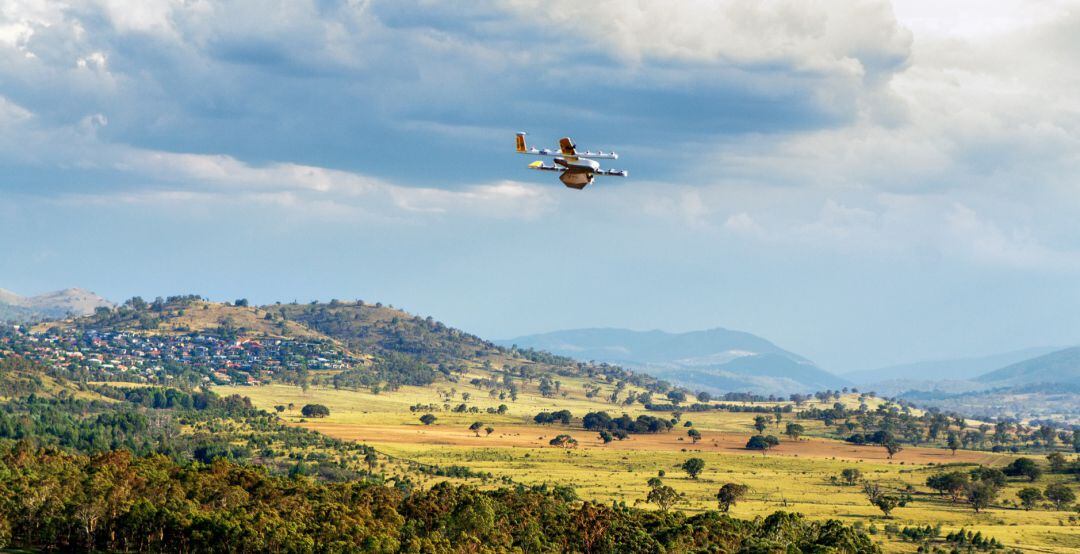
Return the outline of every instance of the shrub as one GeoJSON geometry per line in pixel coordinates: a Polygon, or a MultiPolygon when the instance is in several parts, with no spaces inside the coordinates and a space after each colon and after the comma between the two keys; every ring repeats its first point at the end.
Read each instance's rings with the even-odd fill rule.
{"type": "Polygon", "coordinates": [[[330,410],[325,405],[317,404],[306,404],[301,410],[301,414],[305,417],[319,418],[330,416],[330,410]]]}

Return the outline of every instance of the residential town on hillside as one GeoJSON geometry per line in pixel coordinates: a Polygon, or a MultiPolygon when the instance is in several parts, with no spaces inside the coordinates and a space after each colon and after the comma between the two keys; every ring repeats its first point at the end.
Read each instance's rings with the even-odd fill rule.
{"type": "Polygon", "coordinates": [[[360,358],[352,355],[329,341],[270,338],[249,338],[227,339],[208,334],[192,333],[182,335],[146,334],[125,331],[61,330],[43,334],[29,333],[24,327],[10,326],[0,332],[0,357],[15,353],[63,370],[89,381],[117,380],[160,384],[170,382],[184,372],[203,382],[218,384],[258,385],[268,382],[274,374],[312,370],[347,369],[361,362],[360,358]]]}

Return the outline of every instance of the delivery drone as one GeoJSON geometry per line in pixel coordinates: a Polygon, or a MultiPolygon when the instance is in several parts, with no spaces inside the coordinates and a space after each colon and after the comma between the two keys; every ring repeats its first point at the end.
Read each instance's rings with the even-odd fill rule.
{"type": "Polygon", "coordinates": [[[629,173],[625,170],[601,169],[599,163],[594,159],[618,159],[618,154],[614,152],[593,152],[589,151],[579,152],[572,140],[568,137],[561,138],[559,142],[560,146],[559,150],[527,148],[524,131],[516,134],[516,151],[521,154],[553,157],[553,165],[547,165],[538,160],[528,165],[530,169],[561,172],[559,178],[566,187],[580,190],[593,182],[594,177],[598,175],[626,177],[629,173]]]}

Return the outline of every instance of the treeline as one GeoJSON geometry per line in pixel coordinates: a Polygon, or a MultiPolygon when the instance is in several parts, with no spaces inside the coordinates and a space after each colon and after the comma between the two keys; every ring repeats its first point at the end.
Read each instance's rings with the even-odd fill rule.
{"type": "Polygon", "coordinates": [[[448,371],[437,371],[430,365],[411,355],[393,352],[388,352],[377,357],[370,367],[358,367],[341,372],[333,376],[331,381],[333,388],[354,390],[366,388],[395,390],[404,385],[425,386],[434,382],[439,375],[449,375],[448,371]]]}
{"type": "Polygon", "coordinates": [[[778,411],[784,413],[791,413],[793,410],[793,406],[789,404],[779,407],[772,406],[750,405],[719,403],[696,403],[688,405],[664,404],[657,404],[649,403],[644,405],[645,409],[650,411],[667,412],[703,412],[716,410],[737,413],[774,413],[778,411]]]}
{"type": "Polygon", "coordinates": [[[148,408],[159,409],[170,409],[177,408],[202,410],[215,407],[220,407],[230,412],[254,409],[249,399],[234,395],[223,399],[214,393],[207,390],[189,392],[173,388],[159,387],[120,387],[107,385],[91,386],[90,389],[106,397],[127,402],[148,408]]]}
{"type": "Polygon", "coordinates": [[[45,366],[13,356],[0,360],[0,383],[13,377],[34,384],[21,396],[0,402],[0,439],[21,440],[71,453],[93,455],[121,449],[142,456],[153,454],[164,455],[181,464],[194,461],[208,463],[219,458],[245,463],[258,463],[277,473],[299,472],[329,480],[382,479],[374,471],[374,450],[362,444],[334,439],[306,429],[285,425],[276,415],[254,408],[248,398],[236,395],[220,396],[208,390],[187,391],[163,387],[82,386],[88,390],[115,401],[78,396],[78,385],[57,377],[42,379],[45,366]]]}
{"type": "Polygon", "coordinates": [[[582,420],[583,427],[588,430],[601,431],[603,430],[635,434],[656,433],[669,431],[673,425],[673,421],[646,415],[640,415],[635,419],[626,414],[619,417],[613,418],[605,412],[589,412],[582,420]]]}
{"type": "Polygon", "coordinates": [[[509,552],[811,552],[872,553],[881,551],[866,535],[836,521],[812,522],[799,515],[781,512],[752,521],[737,520],[714,511],[692,516],[589,503],[573,503],[560,494],[521,487],[486,491],[443,483],[425,491],[410,491],[358,482],[324,483],[301,477],[276,477],[259,468],[246,467],[223,461],[182,466],[163,456],[136,457],[127,452],[111,452],[91,457],[38,449],[24,442],[0,447],[0,547],[72,551],[247,552],[509,552]]]}

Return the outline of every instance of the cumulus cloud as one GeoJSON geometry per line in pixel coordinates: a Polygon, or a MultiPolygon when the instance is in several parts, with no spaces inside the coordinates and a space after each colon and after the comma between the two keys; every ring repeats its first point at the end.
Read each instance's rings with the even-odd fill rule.
{"type": "MultiPolygon", "coordinates": [[[[905,66],[911,40],[884,2],[832,3],[771,2],[753,6],[740,2],[697,2],[673,11],[666,2],[562,4],[480,2],[470,6],[399,2],[232,2],[224,3],[151,1],[127,8],[110,1],[80,3],[19,1],[0,10],[0,69],[7,95],[57,125],[69,125],[92,112],[109,117],[111,140],[158,149],[220,153],[266,161],[299,155],[354,169],[373,159],[407,149],[420,128],[513,130],[519,127],[617,138],[622,145],[691,140],[755,130],[781,131],[834,125],[852,119],[861,103],[881,103],[881,81],[905,66]],[[311,153],[310,137],[323,137],[319,155],[311,153]]],[[[461,152],[452,133],[430,142],[430,157],[446,163],[461,152]]],[[[470,179],[452,166],[448,171],[458,184],[470,179]]]]}
{"type": "Polygon", "coordinates": [[[800,71],[822,72],[864,77],[890,72],[905,64],[911,44],[910,31],[898,25],[888,2],[871,0],[818,2],[810,3],[791,0],[776,0],[756,3],[699,0],[681,3],[676,10],[670,3],[657,0],[631,3],[614,0],[583,3],[570,0],[521,0],[511,3],[525,18],[543,12],[553,25],[569,27],[584,41],[602,46],[615,56],[639,64],[648,60],[681,61],[752,66],[785,65],[800,71]]]}
{"type": "Polygon", "coordinates": [[[619,225],[629,212],[708,233],[724,233],[747,240],[855,252],[945,251],[979,262],[1047,267],[1046,260],[1080,250],[1069,230],[1080,193],[1080,108],[1076,95],[1080,72],[1069,62],[1080,49],[1074,33],[1080,16],[1060,2],[953,3],[850,1],[684,2],[675,10],[669,2],[522,0],[450,6],[424,2],[139,2],[17,1],[0,5],[0,162],[39,175],[29,183],[5,183],[19,192],[109,195],[135,202],[197,203],[227,199],[411,217],[532,218],[566,206],[558,186],[539,178],[531,185],[506,179],[521,171],[518,158],[503,161],[511,130],[527,129],[542,137],[573,133],[585,146],[621,147],[636,182],[600,202],[573,200],[619,225]]]}

